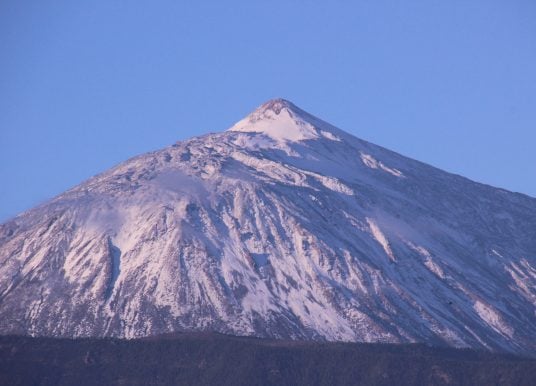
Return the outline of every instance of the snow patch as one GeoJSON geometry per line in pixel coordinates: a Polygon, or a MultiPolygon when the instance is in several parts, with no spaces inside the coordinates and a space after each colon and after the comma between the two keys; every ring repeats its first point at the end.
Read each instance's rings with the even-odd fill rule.
{"type": "Polygon", "coordinates": [[[320,133],[322,136],[330,140],[340,142],[341,140],[341,139],[332,133],[328,131],[324,130],[321,130],[320,133]]]}
{"type": "Polygon", "coordinates": [[[415,251],[425,258],[424,264],[429,270],[442,279],[445,279],[445,274],[442,268],[436,263],[434,261],[430,252],[425,248],[421,246],[416,245],[410,242],[406,242],[408,246],[415,251]]]}
{"type": "MultiPolygon", "coordinates": [[[[526,259],[522,259],[519,263],[511,262],[509,266],[505,264],[505,271],[508,272],[514,281],[515,285],[510,285],[510,289],[521,294],[524,297],[532,303],[536,305],[536,287],[533,283],[534,279],[536,276],[536,272],[532,270],[530,265],[526,259]]],[[[536,309],[535,314],[536,316],[536,309]]]]}
{"type": "Polygon", "coordinates": [[[325,176],[320,174],[306,171],[301,171],[305,174],[309,175],[313,177],[317,180],[325,187],[333,191],[347,195],[353,196],[355,192],[349,187],[336,178],[332,177],[325,176]]]}
{"type": "Polygon", "coordinates": [[[494,249],[491,249],[491,253],[495,255],[496,256],[503,258],[503,255],[499,253],[499,252],[494,249]]]}
{"type": "Polygon", "coordinates": [[[367,217],[366,220],[369,226],[370,231],[373,236],[380,245],[381,245],[385,252],[389,257],[392,262],[397,261],[391,249],[388,241],[386,237],[382,232],[377,224],[372,219],[367,217]]]}
{"type": "Polygon", "coordinates": [[[394,176],[399,177],[404,177],[403,173],[400,171],[396,169],[388,167],[381,162],[382,161],[377,161],[375,158],[368,154],[361,152],[360,153],[362,162],[368,167],[374,169],[380,169],[394,176]]]}
{"type": "Polygon", "coordinates": [[[509,325],[504,322],[498,312],[488,305],[477,299],[473,307],[480,317],[483,320],[495,330],[500,333],[512,338],[514,331],[509,325]]]}
{"type": "Polygon", "coordinates": [[[262,107],[234,125],[229,131],[261,133],[277,141],[300,141],[320,138],[316,128],[298,115],[287,106],[284,106],[280,109],[267,108],[262,107]]]}

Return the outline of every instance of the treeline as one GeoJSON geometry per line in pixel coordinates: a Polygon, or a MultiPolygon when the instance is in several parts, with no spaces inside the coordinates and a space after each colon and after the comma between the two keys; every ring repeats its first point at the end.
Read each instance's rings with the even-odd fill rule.
{"type": "Polygon", "coordinates": [[[292,342],[235,337],[215,334],[177,334],[179,335],[136,340],[102,339],[68,339],[13,337],[0,337],[0,385],[229,385],[464,385],[536,385],[536,360],[492,353],[415,345],[292,342]]]}

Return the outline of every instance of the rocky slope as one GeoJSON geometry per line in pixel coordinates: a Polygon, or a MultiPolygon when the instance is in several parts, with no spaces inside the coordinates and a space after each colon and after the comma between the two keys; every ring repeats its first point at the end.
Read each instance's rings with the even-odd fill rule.
{"type": "Polygon", "coordinates": [[[536,199],[481,184],[442,171],[354,137],[305,112],[285,100],[271,100],[227,131],[195,138],[132,159],[77,186],[45,204],[24,213],[0,226],[0,333],[66,337],[95,336],[138,337],[168,332],[200,330],[278,338],[378,342],[422,342],[535,354],[536,348],[536,199]]]}

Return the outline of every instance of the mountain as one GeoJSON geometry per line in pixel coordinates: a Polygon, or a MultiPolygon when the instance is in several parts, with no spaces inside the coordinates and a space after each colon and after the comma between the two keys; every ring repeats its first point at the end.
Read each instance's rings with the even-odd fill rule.
{"type": "Polygon", "coordinates": [[[135,157],[10,220],[0,227],[0,333],[63,337],[140,337],[179,331],[212,331],[238,335],[288,339],[400,343],[411,342],[488,349],[534,355],[536,347],[536,199],[481,184],[440,170],[359,139],[303,111],[288,101],[277,99],[264,104],[227,131],[189,139],[163,149],[135,157]]]}

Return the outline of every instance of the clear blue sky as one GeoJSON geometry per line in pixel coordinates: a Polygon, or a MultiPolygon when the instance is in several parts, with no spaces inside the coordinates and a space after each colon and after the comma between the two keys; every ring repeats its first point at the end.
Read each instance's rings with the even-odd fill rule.
{"type": "Polygon", "coordinates": [[[224,130],[266,99],[279,96],[357,136],[441,168],[489,184],[536,196],[536,0],[288,1],[90,1],[0,1],[0,221],[29,208],[134,155],[169,145],[177,140],[209,132],[224,130]]]}

